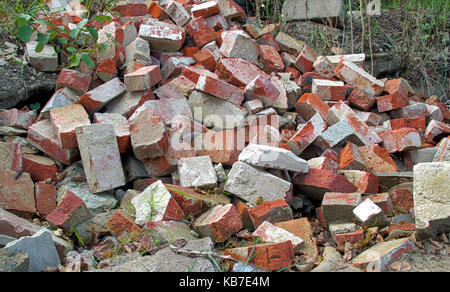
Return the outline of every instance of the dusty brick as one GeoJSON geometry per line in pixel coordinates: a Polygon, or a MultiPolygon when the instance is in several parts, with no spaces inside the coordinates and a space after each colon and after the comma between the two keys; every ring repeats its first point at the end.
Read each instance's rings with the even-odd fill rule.
{"type": "Polygon", "coordinates": [[[190,15],[186,10],[180,3],[175,1],[171,1],[166,7],[165,10],[166,12],[170,17],[177,25],[181,27],[185,25],[190,19],[191,17],[190,15]]]}
{"type": "Polygon", "coordinates": [[[244,87],[255,79],[259,75],[268,76],[265,72],[260,69],[255,65],[240,58],[224,58],[218,63],[217,70],[217,74],[221,80],[223,80],[226,82],[238,87],[244,87]]]}
{"type": "Polygon", "coordinates": [[[347,170],[343,171],[340,171],[339,174],[343,174],[349,181],[356,186],[358,192],[363,193],[375,194],[378,193],[379,187],[378,183],[379,181],[378,177],[374,174],[370,172],[366,172],[358,170],[347,170]]]}
{"type": "Polygon", "coordinates": [[[208,156],[199,156],[197,157],[185,158],[181,158],[178,162],[178,170],[180,177],[180,182],[182,186],[189,187],[197,187],[212,188],[217,185],[217,179],[216,174],[212,165],[211,158],[208,156]]]}
{"type": "Polygon", "coordinates": [[[152,61],[150,53],[150,47],[149,42],[139,37],[136,37],[125,49],[126,58],[125,63],[128,64],[135,62],[139,63],[143,65],[152,65],[152,61]]]}
{"type": "Polygon", "coordinates": [[[169,17],[165,11],[156,1],[152,1],[148,7],[147,11],[152,17],[161,21],[165,19],[169,18],[169,17]]]}
{"type": "Polygon", "coordinates": [[[304,93],[294,106],[296,110],[305,121],[309,121],[317,112],[321,115],[323,119],[326,119],[328,112],[330,108],[321,98],[316,95],[312,93],[304,93]]]}
{"type": "Polygon", "coordinates": [[[369,195],[363,196],[363,200],[367,199],[368,198],[374,203],[386,214],[392,214],[393,210],[393,204],[390,193],[381,193],[379,194],[369,195]]]}
{"type": "Polygon", "coordinates": [[[249,115],[252,115],[264,109],[264,105],[262,101],[258,99],[253,99],[255,100],[250,100],[245,102],[243,105],[248,111],[249,115]]]}
{"type": "Polygon", "coordinates": [[[380,114],[372,113],[374,112],[369,112],[354,110],[355,114],[365,123],[369,126],[380,126],[383,118],[380,114]]]}
{"type": "Polygon", "coordinates": [[[35,196],[37,213],[41,215],[46,215],[50,214],[54,210],[55,210],[57,206],[56,195],[56,189],[53,185],[47,184],[43,182],[37,182],[35,185],[35,196]]]}
{"type": "Polygon", "coordinates": [[[357,188],[342,175],[339,175],[323,169],[310,169],[309,174],[295,174],[292,180],[295,185],[299,188],[303,194],[307,195],[317,200],[322,200],[324,195],[326,192],[347,193],[353,193],[357,191],[357,188]]]}
{"type": "Polygon", "coordinates": [[[168,137],[162,120],[160,116],[156,115],[152,109],[147,109],[140,112],[132,121],[130,118],[131,142],[133,151],[137,158],[142,161],[149,158],[155,158],[163,156],[168,148],[168,137]]]}
{"type": "Polygon", "coordinates": [[[313,143],[314,146],[323,151],[325,151],[334,147],[338,149],[343,146],[348,142],[352,142],[356,144],[361,144],[360,140],[356,136],[353,128],[349,124],[346,120],[342,120],[337,123],[327,128],[324,132],[319,135],[313,143]]]}
{"type": "Polygon", "coordinates": [[[307,253],[309,256],[313,257],[317,256],[318,252],[317,246],[316,239],[313,235],[313,230],[308,218],[305,217],[303,218],[275,223],[274,225],[278,227],[282,228],[304,239],[304,243],[300,246],[299,250],[307,253]]]}
{"type": "Polygon", "coordinates": [[[358,148],[366,166],[366,170],[376,172],[398,172],[396,165],[386,149],[376,145],[373,146],[363,146],[358,148]]]}
{"type": "Polygon", "coordinates": [[[326,224],[337,223],[342,223],[351,222],[354,217],[352,210],[362,202],[361,193],[331,193],[327,192],[329,193],[325,193],[321,205],[323,214],[326,224]]]}
{"type": "Polygon", "coordinates": [[[366,227],[375,225],[383,227],[388,225],[387,219],[385,214],[382,209],[369,199],[367,198],[355,208],[353,209],[353,213],[358,220],[362,223],[362,225],[366,227]]]}
{"type": "Polygon", "coordinates": [[[205,20],[208,25],[209,26],[213,28],[217,31],[218,30],[225,29],[226,31],[229,27],[228,21],[221,15],[215,15],[205,19],[205,20]]]}
{"type": "Polygon", "coordinates": [[[436,143],[440,141],[441,139],[446,137],[450,135],[450,125],[446,123],[437,121],[435,120],[431,120],[426,129],[425,134],[426,142],[431,143],[436,143]]]}
{"type": "Polygon", "coordinates": [[[282,31],[280,31],[276,37],[276,40],[281,50],[288,53],[296,56],[301,53],[304,47],[305,47],[305,43],[302,41],[296,39],[287,34],[282,31]]]}
{"type": "Polygon", "coordinates": [[[23,153],[20,144],[3,142],[0,141],[0,153],[2,158],[0,161],[0,170],[7,170],[18,171],[22,170],[23,162],[23,153]]]}
{"type": "Polygon", "coordinates": [[[239,31],[227,31],[222,33],[222,44],[220,48],[220,51],[223,56],[227,58],[241,58],[248,62],[255,63],[257,62],[259,54],[259,46],[251,37],[244,33],[239,31]]]}
{"type": "Polygon", "coordinates": [[[58,55],[53,46],[49,44],[45,44],[43,48],[40,52],[36,52],[36,48],[40,42],[34,41],[29,41],[26,45],[25,56],[29,63],[35,68],[41,71],[48,72],[53,72],[57,71],[58,67],[58,55]]]}
{"type": "Polygon", "coordinates": [[[230,238],[235,233],[242,229],[242,222],[237,211],[236,207],[232,204],[225,205],[220,205],[213,208],[204,213],[199,217],[196,220],[194,224],[195,228],[199,234],[203,237],[210,237],[213,242],[223,242],[230,238]]]}
{"type": "Polygon", "coordinates": [[[270,73],[273,72],[278,72],[283,71],[285,67],[282,59],[280,55],[277,50],[273,46],[267,45],[260,45],[259,47],[259,51],[260,59],[266,72],[270,73]]]}
{"type": "Polygon", "coordinates": [[[69,165],[73,162],[79,158],[79,153],[78,149],[63,149],[60,145],[56,133],[53,128],[51,124],[50,120],[43,120],[34,124],[29,128],[27,138],[31,145],[35,147],[48,155],[64,164],[69,165]]]}
{"type": "Polygon", "coordinates": [[[196,84],[197,84],[199,77],[203,75],[212,77],[217,79],[218,77],[217,75],[213,73],[208,70],[203,69],[194,67],[190,66],[192,67],[184,67],[182,70],[182,76],[184,76],[196,84]]]}
{"type": "Polygon", "coordinates": [[[191,12],[194,17],[198,17],[202,16],[206,18],[209,17],[219,14],[220,12],[219,6],[217,2],[213,1],[207,1],[209,2],[200,3],[202,4],[193,5],[191,9],[191,12]]]}
{"type": "Polygon", "coordinates": [[[111,113],[116,113],[121,115],[126,118],[130,118],[134,111],[145,102],[149,100],[154,100],[155,97],[151,89],[146,91],[140,91],[132,92],[128,91],[126,92],[109,103],[104,107],[104,112],[111,113]]]}
{"type": "Polygon", "coordinates": [[[248,210],[249,214],[254,226],[258,227],[265,221],[267,221],[274,224],[280,222],[288,221],[293,219],[292,210],[283,198],[269,202],[265,202],[258,206],[254,208],[248,210]]]}
{"type": "Polygon", "coordinates": [[[83,126],[76,129],[78,143],[82,160],[84,170],[89,188],[92,193],[97,193],[113,189],[125,185],[125,177],[122,167],[118,145],[113,125],[107,124],[94,124],[83,126]],[[106,156],[108,159],[104,160],[106,156]]]}
{"type": "Polygon", "coordinates": [[[233,0],[219,0],[218,3],[220,11],[220,13],[225,19],[230,20],[235,19],[239,21],[244,22],[244,21],[246,17],[245,11],[233,0]]]}
{"type": "Polygon", "coordinates": [[[52,180],[55,179],[58,171],[56,164],[54,161],[46,157],[29,154],[23,154],[23,171],[29,173],[34,181],[44,181],[48,179],[52,180]]]}
{"type": "Polygon", "coordinates": [[[258,75],[255,79],[248,83],[245,89],[245,96],[246,100],[253,100],[258,99],[263,102],[265,107],[269,107],[273,105],[277,100],[280,94],[280,92],[277,88],[273,83],[270,78],[262,75],[258,75]]]}
{"type": "Polygon", "coordinates": [[[309,47],[305,46],[304,46],[302,50],[298,56],[295,62],[295,67],[301,71],[303,73],[311,72],[314,68],[313,65],[317,57],[317,55],[313,49],[309,47]]]}
{"type": "Polygon", "coordinates": [[[121,82],[119,78],[115,78],[110,81],[105,83],[86,93],[80,97],[79,103],[82,104],[88,113],[91,114],[100,110],[107,104],[122,94],[126,92],[127,89],[125,84],[121,82]]]}
{"type": "Polygon", "coordinates": [[[67,69],[63,69],[60,73],[56,85],[56,89],[59,89],[63,87],[68,87],[79,93],[83,94],[89,90],[89,86],[91,82],[91,76],[87,75],[75,70],[67,69]]]}
{"type": "Polygon", "coordinates": [[[316,113],[305,125],[303,125],[301,129],[288,141],[287,145],[291,148],[293,152],[297,155],[301,154],[323,131],[325,131],[328,125],[323,119],[320,114],[316,113]]]}
{"type": "Polygon", "coordinates": [[[157,100],[151,100],[147,101],[138,108],[135,112],[129,119],[130,123],[143,111],[150,109],[158,116],[160,116],[165,125],[170,125],[175,118],[180,115],[183,115],[191,119],[192,119],[192,113],[190,109],[189,104],[184,96],[183,98],[168,98],[157,100]]]}
{"type": "Polygon", "coordinates": [[[193,36],[194,43],[199,47],[202,47],[211,42],[215,42],[217,39],[217,35],[214,30],[214,29],[209,27],[205,29],[195,33],[193,36]]]}
{"type": "Polygon", "coordinates": [[[124,80],[127,90],[132,91],[142,91],[151,89],[152,87],[160,82],[162,78],[161,73],[159,66],[152,66],[144,67],[132,73],[127,74],[124,76],[124,80]]]}
{"type": "Polygon", "coordinates": [[[58,205],[51,213],[46,216],[46,219],[52,226],[62,228],[66,230],[72,231],[77,225],[91,218],[91,214],[82,200],[77,196],[70,191],[67,191],[65,195],[61,201],[58,205]]]}
{"type": "Polygon", "coordinates": [[[144,160],[143,162],[148,175],[154,177],[158,177],[168,175],[172,173],[177,170],[178,160],[182,158],[196,157],[196,151],[192,148],[190,144],[183,142],[174,147],[170,144],[166,153],[161,157],[149,159],[144,160]]]}
{"type": "Polygon", "coordinates": [[[130,145],[131,138],[130,137],[131,133],[130,132],[130,126],[128,120],[120,114],[110,113],[95,113],[94,115],[93,122],[96,123],[113,124],[114,128],[120,153],[126,153],[130,145]]]}
{"type": "Polygon", "coordinates": [[[378,133],[383,141],[383,145],[386,150],[390,153],[400,152],[402,151],[420,148],[422,144],[421,141],[420,136],[416,129],[410,128],[401,128],[397,130],[389,130],[383,131],[378,133]]]}
{"type": "Polygon", "coordinates": [[[312,169],[323,169],[327,170],[331,172],[336,172],[336,171],[338,168],[338,163],[337,163],[329,158],[327,157],[317,157],[309,160],[308,159],[308,164],[311,170],[312,169]]]}
{"type": "Polygon", "coordinates": [[[393,203],[395,207],[400,207],[404,211],[409,214],[410,210],[414,208],[414,200],[410,190],[408,189],[402,188],[398,188],[400,189],[396,189],[392,190],[391,195],[393,203]]]}
{"type": "Polygon", "coordinates": [[[403,128],[413,128],[417,130],[421,129],[421,130],[425,131],[426,129],[426,118],[424,117],[421,117],[417,118],[404,118],[394,119],[386,121],[386,125],[388,125],[389,129],[393,130],[397,130],[403,128]]]}
{"type": "Polygon", "coordinates": [[[365,165],[360,153],[358,146],[350,142],[340,151],[339,156],[339,164],[338,168],[341,169],[359,170],[363,170],[365,169],[365,165]]]}
{"type": "Polygon", "coordinates": [[[149,41],[151,50],[175,52],[180,50],[184,43],[186,38],[186,34],[184,32],[181,28],[172,27],[161,24],[155,25],[141,25],[139,32],[139,37],[149,41]]]}
{"type": "Polygon", "coordinates": [[[216,66],[216,62],[214,56],[207,50],[201,49],[203,50],[201,50],[193,56],[197,63],[198,64],[202,65],[205,69],[212,71],[214,70],[216,66]]]}
{"type": "Polygon", "coordinates": [[[368,94],[370,94],[375,96],[380,95],[384,87],[384,84],[368,73],[353,63],[343,60],[336,66],[334,73],[337,77],[346,82],[359,89],[364,91],[368,94]]]}
{"type": "Polygon", "coordinates": [[[26,129],[30,126],[36,121],[37,115],[36,111],[30,111],[20,110],[13,108],[14,109],[4,110],[0,110],[0,124],[2,124],[8,126],[22,129],[26,129]]]}
{"type": "Polygon", "coordinates": [[[132,236],[143,232],[143,229],[134,223],[132,218],[128,216],[125,212],[121,210],[117,210],[108,220],[106,227],[112,234],[120,240],[129,240],[132,236]]]}
{"type": "Polygon", "coordinates": [[[294,259],[294,251],[292,247],[291,241],[285,241],[280,243],[255,245],[247,247],[241,247],[225,250],[224,254],[230,256],[235,259],[243,262],[247,262],[252,265],[267,270],[274,271],[289,267],[292,263],[294,259]]]}
{"type": "Polygon", "coordinates": [[[384,91],[388,92],[391,95],[398,93],[402,95],[403,97],[407,98],[408,96],[410,86],[406,80],[402,78],[397,78],[399,79],[393,79],[386,82],[384,91]]]}
{"type": "Polygon", "coordinates": [[[113,79],[118,75],[118,71],[115,64],[114,60],[110,59],[106,59],[99,63],[99,64],[96,69],[95,73],[103,82],[107,82],[113,79]]]}
{"type": "Polygon", "coordinates": [[[223,81],[207,76],[200,76],[196,86],[196,89],[209,94],[225,100],[239,106],[242,102],[244,98],[244,91],[229,84],[223,81]]]}
{"type": "Polygon", "coordinates": [[[277,243],[286,241],[291,240],[292,246],[296,251],[305,241],[300,237],[280,227],[278,227],[267,221],[265,221],[253,232],[252,237],[255,240],[259,240],[263,242],[270,243],[277,243]]]}
{"type": "Polygon", "coordinates": [[[10,211],[15,212],[21,212],[34,213],[36,212],[36,208],[34,192],[34,185],[29,174],[27,173],[23,173],[15,180],[16,171],[6,170],[0,170],[0,208],[10,211]]]}
{"type": "Polygon", "coordinates": [[[365,239],[364,234],[364,229],[361,229],[353,232],[338,234],[333,234],[333,239],[338,243],[341,245],[343,245],[347,242],[354,244],[361,242],[365,239]]]}
{"type": "Polygon", "coordinates": [[[402,93],[395,92],[394,94],[376,97],[377,107],[379,112],[385,112],[404,107],[409,105],[409,103],[408,98],[401,94],[402,93]]]}
{"type": "Polygon", "coordinates": [[[312,82],[312,93],[319,97],[323,100],[330,100],[334,101],[345,100],[346,94],[346,88],[343,82],[318,79],[314,79],[312,82]]]}
{"type": "Polygon", "coordinates": [[[376,102],[376,98],[372,95],[366,93],[362,90],[356,88],[352,90],[352,91],[348,97],[348,101],[349,101],[351,105],[358,109],[365,111],[369,111],[375,106],[376,102]]]}
{"type": "Polygon", "coordinates": [[[199,47],[195,46],[191,46],[187,47],[184,47],[182,51],[184,56],[190,57],[194,57],[195,54],[200,51],[199,47]]]}
{"type": "Polygon", "coordinates": [[[57,136],[59,143],[63,149],[72,149],[78,147],[76,136],[75,129],[80,126],[88,125],[91,123],[88,114],[82,105],[76,104],[75,105],[65,106],[66,107],[55,108],[50,110],[50,120],[57,136]]]}
{"type": "Polygon", "coordinates": [[[450,138],[448,137],[441,140],[441,142],[435,147],[438,147],[434,159],[433,157],[433,162],[437,162],[450,161],[450,138]]]}

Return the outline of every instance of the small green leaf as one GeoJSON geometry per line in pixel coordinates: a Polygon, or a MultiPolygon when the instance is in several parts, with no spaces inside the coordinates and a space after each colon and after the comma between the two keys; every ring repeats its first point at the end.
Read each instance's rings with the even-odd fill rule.
{"type": "Polygon", "coordinates": [[[74,67],[78,66],[81,60],[80,56],[78,55],[73,55],[69,57],[69,59],[71,62],[71,63],[69,67],[74,67]]]}
{"type": "Polygon", "coordinates": [[[87,29],[93,38],[94,38],[95,42],[98,38],[98,34],[97,29],[96,29],[89,27],[87,29]]]}
{"type": "Polygon", "coordinates": [[[31,110],[35,110],[38,111],[41,107],[40,103],[33,103],[35,104],[30,104],[30,108],[31,110]]]}
{"type": "Polygon", "coordinates": [[[32,32],[32,28],[30,25],[26,24],[23,24],[18,30],[18,36],[21,41],[25,43],[29,42],[31,38],[32,32]]]}
{"type": "Polygon", "coordinates": [[[67,44],[68,43],[67,39],[59,37],[58,40],[59,43],[63,45],[67,44]]]}
{"type": "Polygon", "coordinates": [[[37,19],[39,20],[35,20],[34,23],[37,24],[49,26],[52,26],[52,23],[50,21],[41,19],[37,19]]]}
{"type": "Polygon", "coordinates": [[[110,16],[101,15],[97,15],[96,14],[95,19],[102,22],[108,22],[112,20],[112,17],[110,16]]]}
{"type": "Polygon", "coordinates": [[[45,43],[39,42],[35,49],[35,50],[37,53],[41,52],[44,48],[45,47],[45,43]]]}
{"type": "Polygon", "coordinates": [[[96,68],[95,67],[95,64],[92,59],[88,54],[83,54],[82,53],[81,58],[86,65],[92,69],[96,68]]]}
{"type": "Polygon", "coordinates": [[[18,25],[22,25],[28,22],[31,18],[31,16],[26,14],[17,14],[16,17],[16,22],[18,25]]]}
{"type": "Polygon", "coordinates": [[[68,51],[73,54],[77,53],[77,49],[73,47],[68,47],[67,50],[68,51]]]}
{"type": "Polygon", "coordinates": [[[52,40],[57,37],[57,32],[53,30],[52,31],[48,31],[49,36],[49,40],[52,40]]]}
{"type": "Polygon", "coordinates": [[[48,35],[38,32],[37,35],[37,41],[39,41],[39,42],[44,44],[48,43],[49,39],[48,35]]]}
{"type": "Polygon", "coordinates": [[[80,31],[80,29],[76,28],[71,30],[69,36],[71,37],[69,38],[76,39],[80,31]]]}
{"type": "Polygon", "coordinates": [[[78,23],[77,25],[77,29],[81,30],[87,23],[88,21],[89,20],[85,19],[84,20],[78,23]]]}

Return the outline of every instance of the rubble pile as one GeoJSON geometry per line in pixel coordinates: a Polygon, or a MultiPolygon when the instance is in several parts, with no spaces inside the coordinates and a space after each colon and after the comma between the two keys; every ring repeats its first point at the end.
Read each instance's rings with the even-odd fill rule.
{"type": "MultiPolygon", "coordinates": [[[[0,258],[15,260],[17,270],[46,271],[216,271],[220,269],[233,271],[250,266],[263,271],[321,271],[337,269],[328,258],[336,255],[347,271],[385,271],[400,254],[420,249],[420,238],[446,238],[450,228],[450,195],[446,185],[450,179],[450,110],[435,98],[415,93],[405,79],[379,80],[365,71],[365,55],[318,56],[312,48],[281,31],[278,25],[271,24],[261,27],[232,0],[135,1],[120,1],[114,11],[121,14],[100,28],[98,43],[108,42],[107,50],[99,50],[92,54],[96,69],[85,66],[60,70],[55,92],[39,113],[27,108],[1,110],[0,174],[0,258]],[[23,256],[8,251],[27,252],[23,256]]],[[[51,47],[36,53],[31,42],[27,46],[28,63],[42,71],[57,71],[58,58],[51,47]]],[[[59,21],[69,28],[81,20],[82,9],[61,11],[59,21]]],[[[56,6],[64,1],[53,1],[48,4],[56,6]]]]}

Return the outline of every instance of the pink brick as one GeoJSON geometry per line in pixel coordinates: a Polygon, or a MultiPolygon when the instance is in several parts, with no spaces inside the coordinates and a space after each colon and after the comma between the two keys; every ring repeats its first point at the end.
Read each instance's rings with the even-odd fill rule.
{"type": "Polygon", "coordinates": [[[82,94],[88,91],[91,80],[91,77],[78,71],[69,69],[64,69],[60,72],[55,89],[59,89],[63,87],[69,87],[77,92],[82,94]]]}
{"type": "Polygon", "coordinates": [[[323,100],[330,100],[334,101],[345,100],[346,94],[346,88],[343,82],[338,81],[334,81],[319,79],[314,79],[312,82],[312,93],[319,97],[323,100]]]}
{"type": "Polygon", "coordinates": [[[259,99],[264,103],[265,107],[269,107],[273,105],[277,100],[280,93],[273,83],[270,78],[263,75],[259,75],[247,85],[245,89],[245,94],[246,100],[252,100],[259,99]]]}
{"type": "Polygon", "coordinates": [[[56,178],[58,170],[55,162],[49,158],[42,156],[35,155],[29,154],[23,154],[23,171],[29,173],[34,181],[44,181],[48,179],[52,180],[56,178]]]}
{"type": "Polygon", "coordinates": [[[132,91],[139,91],[148,90],[152,88],[152,87],[160,82],[162,78],[161,73],[159,66],[147,66],[149,67],[144,67],[134,72],[124,75],[124,79],[127,90],[132,91]]]}
{"type": "Polygon", "coordinates": [[[241,105],[244,98],[244,91],[240,89],[221,80],[217,79],[204,75],[199,77],[196,87],[196,89],[220,98],[230,102],[237,105],[241,105]]]}
{"type": "Polygon", "coordinates": [[[77,138],[84,170],[89,188],[92,193],[99,193],[105,191],[114,189],[119,187],[125,185],[125,176],[122,167],[119,150],[113,125],[109,124],[90,124],[92,125],[81,126],[76,129],[77,138]]]}
{"type": "Polygon", "coordinates": [[[316,95],[312,93],[304,93],[298,100],[295,106],[296,110],[305,121],[309,121],[317,112],[321,115],[323,119],[326,119],[328,112],[330,108],[321,98],[316,95]]]}
{"type": "Polygon", "coordinates": [[[19,128],[23,129],[27,129],[30,126],[36,121],[37,115],[35,111],[26,111],[20,110],[13,108],[15,109],[4,110],[0,110],[0,124],[3,124],[7,126],[19,128]]]}
{"type": "Polygon", "coordinates": [[[90,215],[89,211],[83,201],[77,196],[70,191],[67,191],[65,195],[61,201],[55,209],[51,213],[46,216],[46,219],[52,226],[66,229],[72,231],[78,224],[90,219],[91,215],[90,215]]]}
{"type": "Polygon", "coordinates": [[[200,3],[202,4],[193,5],[191,9],[191,12],[194,17],[198,17],[202,16],[205,18],[210,17],[216,15],[220,13],[220,10],[217,2],[213,1],[207,1],[209,2],[200,3]]]}
{"type": "Polygon", "coordinates": [[[304,46],[301,52],[298,56],[295,62],[295,67],[301,71],[303,73],[310,72],[314,70],[313,65],[317,57],[317,55],[313,49],[306,46],[304,46]]]}
{"type": "Polygon", "coordinates": [[[348,100],[352,106],[356,108],[364,111],[368,111],[372,109],[375,105],[376,104],[376,100],[374,96],[366,93],[360,89],[354,88],[348,97],[348,100]]]}
{"type": "Polygon", "coordinates": [[[219,77],[221,79],[235,86],[240,87],[244,87],[255,79],[259,75],[268,76],[265,72],[260,69],[255,65],[240,58],[223,58],[218,64],[216,73],[219,77]]]}
{"type": "Polygon", "coordinates": [[[100,110],[106,105],[122,94],[126,92],[127,89],[124,83],[121,82],[119,78],[115,78],[105,83],[86,93],[80,97],[78,103],[82,104],[88,113],[91,114],[100,110]]]}
{"type": "Polygon", "coordinates": [[[20,144],[15,143],[1,142],[0,140],[0,154],[2,158],[0,161],[0,170],[8,170],[17,171],[22,170],[23,162],[23,153],[20,144]]]}
{"type": "Polygon", "coordinates": [[[383,83],[353,63],[343,60],[341,61],[334,70],[334,74],[339,78],[347,83],[348,83],[367,93],[375,96],[379,95],[383,91],[384,85],[383,83]]]}
{"type": "Polygon", "coordinates": [[[301,154],[323,131],[325,131],[328,125],[319,114],[315,114],[288,142],[287,145],[291,148],[293,152],[297,155],[301,154]]]}
{"type": "Polygon", "coordinates": [[[130,126],[128,120],[120,114],[108,113],[95,113],[93,123],[98,123],[113,124],[114,128],[120,153],[126,153],[130,145],[130,126]]]}
{"type": "Polygon", "coordinates": [[[354,232],[339,234],[334,234],[333,237],[335,241],[341,245],[343,245],[346,243],[344,242],[349,242],[353,244],[355,244],[364,240],[364,229],[361,229],[354,232]]]}
{"type": "Polygon", "coordinates": [[[10,211],[14,212],[18,212],[35,213],[36,209],[34,191],[34,185],[29,174],[27,173],[23,173],[15,180],[16,171],[4,170],[0,170],[0,208],[10,211]]]}
{"type": "Polygon", "coordinates": [[[213,208],[208,211],[197,218],[194,224],[195,228],[199,234],[203,237],[209,236],[213,242],[223,242],[230,238],[234,234],[242,229],[242,222],[238,214],[236,207],[232,204],[228,204],[226,205],[220,205],[213,208]]]}
{"type": "Polygon", "coordinates": [[[37,212],[41,215],[47,215],[51,213],[57,207],[56,194],[56,189],[53,185],[47,184],[43,182],[37,182],[35,185],[35,195],[37,212]]]}
{"type": "Polygon", "coordinates": [[[268,45],[260,45],[259,50],[260,48],[260,59],[266,72],[270,73],[273,72],[278,72],[283,71],[285,67],[282,59],[280,55],[276,49],[272,46],[268,45]]]}
{"type": "Polygon", "coordinates": [[[420,148],[422,144],[421,141],[420,136],[416,129],[410,128],[403,128],[396,130],[389,130],[383,131],[378,133],[383,141],[383,145],[386,150],[390,153],[399,152],[413,149],[420,148]]]}
{"type": "Polygon", "coordinates": [[[396,92],[396,93],[389,95],[382,96],[376,97],[377,106],[379,112],[384,112],[392,110],[401,108],[409,105],[409,101],[408,101],[407,97],[406,97],[400,93],[396,92]]]}
{"type": "Polygon", "coordinates": [[[166,6],[165,10],[166,12],[170,17],[177,25],[181,27],[185,25],[190,19],[190,15],[186,10],[181,3],[174,1],[172,1],[166,6]]]}
{"type": "Polygon", "coordinates": [[[51,124],[50,120],[43,120],[34,124],[29,128],[27,138],[31,145],[37,148],[43,152],[64,164],[69,165],[75,161],[79,158],[79,154],[78,149],[63,149],[60,145],[56,133],[53,128],[51,124]]]}
{"type": "Polygon", "coordinates": [[[75,130],[77,127],[90,124],[89,116],[85,109],[84,109],[82,105],[77,104],[59,108],[55,108],[50,110],[50,120],[58,138],[59,143],[63,149],[72,149],[78,147],[75,130]]]}
{"type": "Polygon", "coordinates": [[[146,109],[138,114],[130,123],[131,137],[131,142],[135,156],[140,160],[143,161],[150,158],[155,158],[163,156],[168,149],[168,138],[163,121],[160,116],[156,115],[152,109],[146,109]]]}
{"type": "Polygon", "coordinates": [[[436,120],[432,120],[428,125],[425,132],[426,141],[429,143],[436,143],[438,142],[443,138],[450,135],[450,125],[446,123],[437,121],[436,120]]]}

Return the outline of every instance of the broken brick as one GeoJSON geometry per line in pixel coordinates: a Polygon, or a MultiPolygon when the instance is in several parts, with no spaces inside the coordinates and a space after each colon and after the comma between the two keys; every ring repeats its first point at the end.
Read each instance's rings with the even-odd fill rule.
{"type": "Polygon", "coordinates": [[[33,181],[28,173],[22,173],[16,180],[16,171],[6,170],[0,170],[0,208],[10,211],[14,212],[18,212],[35,213],[36,211],[35,198],[34,194],[35,194],[33,181]]]}
{"type": "Polygon", "coordinates": [[[44,181],[48,179],[52,180],[55,179],[58,171],[56,164],[54,161],[46,157],[29,154],[23,154],[23,171],[29,173],[34,181],[44,181]]]}
{"type": "Polygon", "coordinates": [[[265,202],[258,206],[254,208],[248,210],[249,214],[254,226],[258,227],[265,221],[272,223],[284,222],[285,221],[292,220],[293,218],[292,210],[284,199],[279,199],[274,201],[269,202],[265,202]]]}
{"type": "Polygon", "coordinates": [[[232,204],[228,204],[226,205],[220,205],[212,208],[206,212],[196,219],[194,224],[195,228],[199,234],[203,237],[209,236],[213,242],[223,242],[230,238],[234,234],[242,229],[242,222],[238,214],[236,207],[232,204]]]}
{"type": "Polygon", "coordinates": [[[37,212],[41,215],[47,215],[54,211],[57,206],[56,193],[57,193],[56,189],[53,185],[47,184],[43,182],[37,182],[35,185],[35,192],[36,208],[37,212]]]}
{"type": "Polygon", "coordinates": [[[60,73],[56,85],[56,89],[59,89],[63,87],[68,87],[74,90],[79,93],[83,94],[89,90],[89,86],[91,82],[91,78],[89,75],[79,72],[75,70],[67,69],[63,69],[60,73]]]}
{"type": "Polygon", "coordinates": [[[46,219],[52,226],[62,228],[66,230],[72,231],[77,225],[89,219],[90,219],[91,215],[84,202],[80,198],[70,191],[67,191],[65,195],[61,201],[58,205],[51,213],[46,216],[46,219]]]}
{"type": "Polygon", "coordinates": [[[76,136],[75,129],[80,126],[88,125],[91,123],[88,114],[82,105],[76,104],[75,105],[65,106],[66,107],[55,108],[50,110],[50,120],[58,138],[59,143],[63,149],[72,149],[78,147],[76,136]]]}

